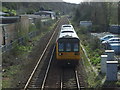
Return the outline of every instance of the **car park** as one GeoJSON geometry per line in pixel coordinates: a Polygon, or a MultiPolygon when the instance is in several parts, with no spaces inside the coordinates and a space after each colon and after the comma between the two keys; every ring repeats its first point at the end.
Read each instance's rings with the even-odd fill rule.
{"type": "Polygon", "coordinates": [[[111,25],[109,28],[109,32],[112,33],[116,34],[120,34],[120,25],[111,25]]]}
{"type": "Polygon", "coordinates": [[[109,49],[110,44],[120,44],[120,38],[110,38],[110,39],[102,42],[102,46],[103,45],[105,49],[109,49]]]}
{"type": "Polygon", "coordinates": [[[115,50],[114,51],[116,55],[120,55],[120,43],[111,43],[113,44],[109,44],[109,49],[115,50]]]}

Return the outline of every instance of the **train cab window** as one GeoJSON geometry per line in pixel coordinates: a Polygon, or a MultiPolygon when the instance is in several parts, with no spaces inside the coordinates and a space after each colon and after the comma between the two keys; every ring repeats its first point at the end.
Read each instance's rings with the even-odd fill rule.
{"type": "Polygon", "coordinates": [[[68,25],[66,26],[62,26],[65,27],[72,27],[68,25]]]}
{"type": "Polygon", "coordinates": [[[66,43],[66,51],[69,51],[67,52],[71,51],[71,44],[70,43],[66,43]]]}
{"type": "Polygon", "coordinates": [[[75,43],[74,46],[73,50],[75,51],[79,51],[78,44],[79,43],[75,43]]]}
{"type": "Polygon", "coordinates": [[[63,43],[59,43],[59,47],[58,45],[59,49],[59,51],[64,51],[64,44],[63,43]]]}
{"type": "Polygon", "coordinates": [[[62,31],[62,33],[75,33],[72,31],[62,31]]]}

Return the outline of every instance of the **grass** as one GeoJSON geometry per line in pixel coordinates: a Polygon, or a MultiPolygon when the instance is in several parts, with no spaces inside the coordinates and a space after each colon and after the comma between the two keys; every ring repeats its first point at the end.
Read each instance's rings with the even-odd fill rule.
{"type": "Polygon", "coordinates": [[[4,78],[3,77],[2,87],[6,88],[10,88],[11,86],[11,80],[12,82],[14,78],[18,72],[20,72],[19,68],[20,70],[20,65],[16,65],[12,66],[9,66],[11,67],[7,68],[3,74],[4,78]]]}
{"type": "MultiPolygon", "coordinates": [[[[92,67],[92,66],[88,60],[88,59],[84,53],[82,49],[81,51],[83,52],[81,52],[82,56],[81,54],[83,62],[85,68],[86,74],[87,72],[87,77],[86,81],[88,84],[88,88],[98,88],[102,87],[103,82],[102,84],[102,82],[105,76],[106,75],[96,74],[95,72],[92,67]]],[[[97,71],[97,73],[98,73],[98,72],[97,71]]]]}
{"type": "Polygon", "coordinates": [[[100,88],[105,85],[107,84],[111,84],[111,86],[119,86],[120,88],[120,81],[114,82],[108,82],[104,81],[106,80],[106,78],[105,74],[101,74],[100,71],[100,66],[101,68],[100,63],[100,59],[101,61],[100,56],[101,55],[104,53],[104,48],[103,50],[101,45],[100,45],[98,40],[97,39],[93,39],[97,37],[92,38],[90,35],[90,31],[89,33],[87,29],[82,27],[81,29],[78,25],[77,27],[75,23],[75,26],[73,21],[72,23],[75,27],[75,29],[77,33],[80,38],[82,44],[83,44],[88,56],[90,60],[91,64],[89,62],[84,53],[82,51],[82,58],[84,62],[83,62],[87,73],[87,77],[88,75],[86,82],[88,82],[89,86],[88,84],[88,88],[100,88]],[[92,66],[96,67],[94,68],[97,69],[97,74],[93,71],[92,66]],[[100,46],[97,46],[98,45],[100,46]]]}
{"type": "Polygon", "coordinates": [[[99,74],[100,66],[100,55],[102,54],[102,50],[101,50],[100,46],[95,46],[99,44],[98,39],[97,40],[94,36],[94,38],[90,35],[90,31],[89,33],[87,29],[86,31],[86,28],[83,28],[81,31],[80,27],[76,26],[75,29],[77,33],[80,38],[81,42],[83,46],[86,51],[88,57],[87,58],[85,54],[82,50],[82,58],[86,73],[87,73],[87,77],[85,82],[89,83],[88,84],[88,87],[86,88],[98,88],[102,87],[103,82],[105,75],[103,75],[99,74]],[[97,71],[93,69],[98,69],[97,71]],[[88,59],[89,57],[90,61],[88,59]]]}
{"type": "Polygon", "coordinates": [[[87,78],[86,82],[88,82],[88,88],[93,87],[94,87],[94,81],[95,73],[94,73],[90,64],[88,60],[83,51],[82,52],[82,56],[81,54],[83,62],[85,69],[85,70],[87,74],[87,78]],[[88,76],[89,76],[89,77],[88,78],[88,76]]]}
{"type": "Polygon", "coordinates": [[[115,84],[120,87],[120,81],[117,81],[115,84]]]}

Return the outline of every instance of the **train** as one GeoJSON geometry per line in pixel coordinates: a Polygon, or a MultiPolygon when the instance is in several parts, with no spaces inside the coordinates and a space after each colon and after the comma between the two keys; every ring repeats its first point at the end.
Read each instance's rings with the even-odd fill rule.
{"type": "Polygon", "coordinates": [[[77,64],[80,59],[80,40],[73,27],[71,24],[65,24],[61,26],[61,29],[58,36],[56,43],[56,58],[58,62],[63,62],[69,64],[77,64]]]}

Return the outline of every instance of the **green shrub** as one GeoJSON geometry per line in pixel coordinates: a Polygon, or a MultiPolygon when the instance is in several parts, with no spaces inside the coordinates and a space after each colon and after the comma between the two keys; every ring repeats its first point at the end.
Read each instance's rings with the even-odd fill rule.
{"type": "Polygon", "coordinates": [[[87,27],[80,27],[80,29],[79,33],[84,34],[88,33],[89,32],[87,27]]]}
{"type": "Polygon", "coordinates": [[[103,32],[107,30],[106,25],[102,24],[100,25],[93,25],[91,29],[91,32],[103,32]]]}
{"type": "Polygon", "coordinates": [[[18,50],[27,52],[31,50],[32,47],[31,46],[27,46],[19,45],[21,46],[17,46],[18,50]]]}
{"type": "Polygon", "coordinates": [[[100,40],[96,37],[92,37],[89,42],[90,48],[93,50],[99,49],[100,47],[100,40]]]}
{"type": "Polygon", "coordinates": [[[42,26],[42,24],[41,19],[37,19],[35,22],[35,25],[38,30],[40,30],[42,26]]]}
{"type": "Polygon", "coordinates": [[[34,24],[30,24],[29,28],[29,32],[37,30],[35,25],[34,24]]]}

